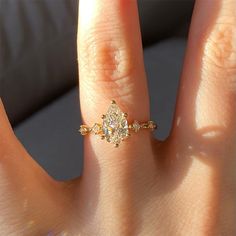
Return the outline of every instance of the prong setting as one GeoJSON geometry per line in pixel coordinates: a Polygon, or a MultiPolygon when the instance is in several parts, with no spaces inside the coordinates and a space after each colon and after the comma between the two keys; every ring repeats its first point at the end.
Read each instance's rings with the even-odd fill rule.
{"type": "Polygon", "coordinates": [[[128,117],[128,113],[123,113],[123,117],[127,118],[128,117]]]}
{"type": "Polygon", "coordinates": [[[112,99],[110,107],[108,109],[107,113],[102,115],[101,117],[102,119],[102,123],[95,123],[91,128],[87,125],[81,125],[79,130],[78,131],[83,135],[93,134],[97,135],[103,140],[105,139],[108,143],[112,143],[115,147],[119,147],[119,146],[123,141],[129,137],[130,137],[132,132],[136,133],[142,130],[148,129],[152,131],[157,128],[156,122],[152,121],[140,122],[136,120],[129,124],[127,120],[128,115],[129,114],[121,111],[121,110],[116,103],[114,99],[113,101],[112,99]]]}

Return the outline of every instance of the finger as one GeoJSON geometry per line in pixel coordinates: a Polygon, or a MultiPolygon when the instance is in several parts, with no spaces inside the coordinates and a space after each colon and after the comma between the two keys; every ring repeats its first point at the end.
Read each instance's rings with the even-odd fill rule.
{"type": "Polygon", "coordinates": [[[32,161],[28,158],[21,158],[24,156],[28,156],[26,152],[19,142],[15,136],[8,119],[1,100],[0,98],[0,158],[1,166],[10,170],[12,168],[17,168],[13,171],[19,172],[20,167],[25,165],[29,167],[29,165],[33,166],[33,161],[32,161]]]}
{"type": "Polygon", "coordinates": [[[52,228],[61,217],[62,208],[68,207],[68,202],[64,200],[68,198],[61,183],[58,183],[51,179],[46,172],[42,170],[39,166],[28,154],[16,138],[9,122],[0,98],[0,223],[0,232],[4,235],[9,235],[13,232],[21,232],[25,235],[36,235],[44,229],[52,228]]]}
{"type": "MultiPolygon", "coordinates": [[[[2,214],[6,214],[6,208],[10,207],[10,204],[13,200],[18,199],[19,201],[19,196],[23,192],[24,186],[28,186],[28,183],[32,181],[32,175],[28,174],[34,169],[37,174],[37,168],[33,165],[26,154],[24,150],[17,140],[14,134],[6,114],[2,103],[0,98],[0,209],[2,214]],[[27,179],[27,181],[24,180],[27,179]]],[[[7,212],[13,209],[12,208],[8,208],[7,212]]]]}
{"type": "Polygon", "coordinates": [[[222,151],[231,150],[232,154],[232,145],[235,141],[236,127],[235,129],[236,113],[236,17],[236,6],[235,1],[223,0],[212,1],[198,0],[195,6],[190,32],[180,89],[180,95],[178,101],[174,127],[172,135],[181,137],[185,140],[193,140],[191,145],[198,144],[210,155],[223,155],[222,151]]]}
{"type": "MultiPolygon", "coordinates": [[[[79,7],[78,42],[79,73],[80,77],[80,89],[81,107],[83,119],[86,124],[91,125],[99,120],[102,114],[106,113],[111,100],[114,99],[123,111],[128,113],[128,120],[136,119],[142,121],[149,119],[149,103],[146,79],[144,70],[142,50],[137,7],[136,1],[132,1],[116,0],[112,1],[108,0],[81,0],[79,7]]],[[[113,146],[101,141],[98,141],[98,137],[91,136],[88,138],[92,149],[94,149],[97,156],[106,156],[105,151],[109,152],[114,150],[113,146]]],[[[137,137],[148,139],[147,131],[137,137]]],[[[119,150],[129,147],[122,143],[119,150]]],[[[126,143],[131,142],[131,138],[126,143]]]]}

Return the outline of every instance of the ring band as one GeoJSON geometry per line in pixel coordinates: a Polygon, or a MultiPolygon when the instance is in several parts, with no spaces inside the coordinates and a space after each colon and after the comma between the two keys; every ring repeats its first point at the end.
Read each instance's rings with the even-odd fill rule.
{"type": "Polygon", "coordinates": [[[132,131],[136,133],[141,130],[144,129],[149,129],[152,131],[156,129],[157,127],[156,123],[153,121],[140,122],[136,120],[132,123],[130,124],[129,125],[127,120],[128,114],[121,111],[121,110],[118,106],[114,100],[112,100],[107,112],[106,115],[102,115],[102,123],[96,123],[91,127],[87,125],[84,124],[80,126],[79,132],[83,135],[93,134],[98,135],[103,139],[110,143],[113,143],[115,147],[118,147],[121,142],[125,139],[130,136],[130,132],[132,131]]]}

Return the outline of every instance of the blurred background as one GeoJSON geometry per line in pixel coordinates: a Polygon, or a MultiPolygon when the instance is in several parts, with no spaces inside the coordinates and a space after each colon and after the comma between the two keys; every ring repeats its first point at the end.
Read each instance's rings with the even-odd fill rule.
{"type": "MultiPolygon", "coordinates": [[[[83,159],[83,139],[77,131],[81,123],[78,91],[77,84],[79,75],[77,67],[76,42],[78,0],[0,0],[0,94],[17,136],[36,161],[53,177],[60,180],[70,179],[78,176],[82,173],[83,159]]],[[[148,78],[151,104],[151,117],[158,123],[159,128],[155,135],[162,140],[168,136],[170,129],[174,111],[178,85],[186,45],[186,41],[194,2],[193,0],[138,0],[146,70],[148,78]]]]}

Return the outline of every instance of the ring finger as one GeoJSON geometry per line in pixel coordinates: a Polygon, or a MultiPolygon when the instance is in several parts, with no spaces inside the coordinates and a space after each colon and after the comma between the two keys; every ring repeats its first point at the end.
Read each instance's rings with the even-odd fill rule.
{"type": "MultiPolygon", "coordinates": [[[[149,103],[145,72],[144,68],[141,41],[138,17],[137,5],[136,1],[129,1],[117,0],[113,1],[107,0],[81,0],[79,8],[78,41],[78,54],[80,82],[80,98],[83,121],[90,126],[99,120],[101,114],[105,114],[111,100],[114,99],[122,110],[128,113],[128,121],[136,120],[145,121],[149,119],[149,103]]],[[[110,155],[114,149],[112,145],[107,144],[98,140],[98,137],[90,136],[85,140],[85,160],[87,155],[92,155],[91,149],[96,154],[96,158],[105,158],[110,155]]],[[[142,132],[135,138],[130,139],[128,143],[133,142],[147,142],[149,138],[148,132],[142,132]]],[[[127,154],[128,144],[122,144],[117,153],[120,157],[123,150],[127,154]]],[[[144,145],[139,145],[135,148],[142,149],[144,145]]]]}

